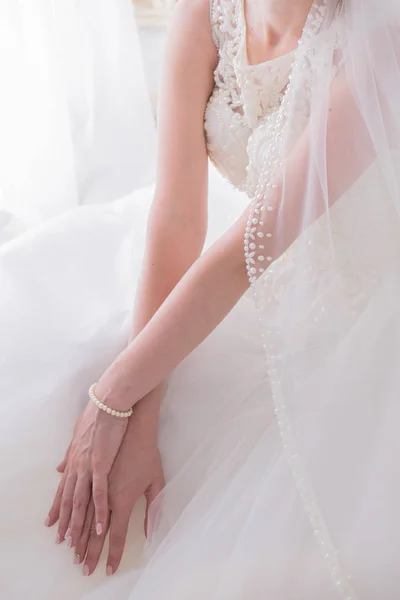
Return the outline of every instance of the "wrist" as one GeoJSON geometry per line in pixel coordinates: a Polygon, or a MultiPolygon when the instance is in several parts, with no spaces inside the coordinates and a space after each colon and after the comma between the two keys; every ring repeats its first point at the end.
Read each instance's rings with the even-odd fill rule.
{"type": "Polygon", "coordinates": [[[159,386],[142,399],[135,405],[133,414],[129,424],[131,430],[136,432],[139,427],[141,431],[145,431],[147,436],[156,440],[157,440],[158,436],[159,423],[161,404],[165,390],[165,386],[159,386]]]}
{"type": "Polygon", "coordinates": [[[140,439],[140,444],[151,451],[158,450],[158,442],[159,422],[160,410],[163,393],[163,389],[157,388],[150,393],[135,405],[132,416],[128,420],[128,425],[126,435],[136,446],[140,439]]]}
{"type": "Polygon", "coordinates": [[[114,410],[121,411],[126,411],[133,407],[133,416],[129,419],[128,430],[136,429],[140,426],[141,430],[146,430],[148,435],[157,438],[158,434],[158,425],[162,399],[166,389],[167,385],[163,382],[140,400],[136,402],[134,400],[134,387],[132,378],[118,377],[111,366],[102,376],[96,386],[96,397],[104,404],[114,410]],[[130,424],[134,422],[136,426],[130,424]]]}
{"type": "Polygon", "coordinates": [[[132,380],[121,373],[118,369],[112,365],[100,378],[96,385],[96,397],[108,407],[112,409],[125,412],[132,408],[136,401],[134,397],[134,388],[132,380]]]}

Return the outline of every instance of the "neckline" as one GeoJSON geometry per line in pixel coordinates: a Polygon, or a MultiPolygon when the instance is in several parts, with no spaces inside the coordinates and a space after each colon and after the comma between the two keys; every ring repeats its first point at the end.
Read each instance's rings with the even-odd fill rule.
{"type": "Polygon", "coordinates": [[[242,52],[244,63],[245,69],[256,69],[260,67],[264,67],[268,65],[272,65],[290,57],[295,53],[296,49],[290,51],[281,55],[268,60],[257,63],[249,63],[248,57],[247,38],[247,23],[245,13],[245,0],[236,0],[239,7],[241,26],[240,28],[242,37],[242,52]]]}

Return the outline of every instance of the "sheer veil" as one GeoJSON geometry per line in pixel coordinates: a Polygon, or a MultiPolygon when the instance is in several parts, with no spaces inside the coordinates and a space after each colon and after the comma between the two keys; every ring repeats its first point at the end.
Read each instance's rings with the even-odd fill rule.
{"type": "Polygon", "coordinates": [[[395,598],[400,580],[396,563],[398,556],[398,528],[395,524],[400,497],[399,466],[400,314],[398,309],[400,289],[400,7],[397,0],[345,0],[340,10],[335,0],[314,3],[295,57],[292,73],[279,110],[267,120],[252,141],[250,155],[263,160],[264,170],[256,180],[245,236],[245,258],[259,317],[279,428],[296,487],[340,598],[395,598]]]}
{"type": "MultiPolygon", "coordinates": [[[[152,507],[156,526],[151,536],[149,564],[129,600],[152,600],[161,588],[168,599],[258,600],[340,600],[397,600],[400,581],[398,562],[399,451],[400,327],[400,227],[399,218],[400,156],[400,9],[396,0],[345,0],[339,11],[336,0],[317,0],[311,8],[278,111],[268,114],[251,135],[248,145],[248,184],[252,194],[244,240],[244,253],[263,341],[262,371],[269,374],[258,389],[250,382],[245,405],[235,406],[235,395],[230,393],[229,408],[236,417],[207,425],[211,443],[206,435],[200,448],[152,507]],[[183,479],[198,491],[187,501],[183,479]],[[207,463],[206,475],[195,465],[207,463]],[[270,414],[271,388],[275,418],[270,414]]],[[[259,367],[256,352],[252,358],[255,369],[259,367]]],[[[243,380],[250,369],[243,365],[243,380]]],[[[244,98],[243,109],[251,111],[244,98]]]]}

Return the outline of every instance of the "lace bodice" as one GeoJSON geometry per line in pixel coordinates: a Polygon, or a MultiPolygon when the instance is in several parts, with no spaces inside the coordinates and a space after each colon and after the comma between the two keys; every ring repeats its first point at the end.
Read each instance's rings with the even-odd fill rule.
{"type": "Polygon", "coordinates": [[[219,52],[219,61],[214,74],[215,86],[205,111],[205,128],[209,157],[223,175],[235,186],[251,196],[257,183],[257,141],[259,124],[278,108],[288,81],[294,57],[294,52],[276,59],[255,65],[248,64],[246,45],[246,27],[243,0],[211,0],[211,21],[213,38],[219,52]]]}

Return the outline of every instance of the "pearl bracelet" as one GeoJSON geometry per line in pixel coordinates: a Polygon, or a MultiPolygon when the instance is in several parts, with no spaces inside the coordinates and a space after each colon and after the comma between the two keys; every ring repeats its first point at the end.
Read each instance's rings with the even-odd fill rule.
{"type": "Polygon", "coordinates": [[[99,400],[95,394],[96,382],[90,387],[89,392],[89,397],[94,403],[98,408],[104,411],[113,416],[124,418],[129,418],[133,412],[133,407],[127,411],[121,411],[115,410],[109,407],[105,404],[99,400]]]}

